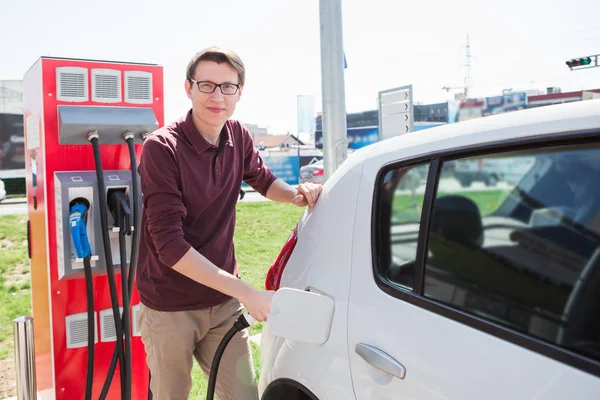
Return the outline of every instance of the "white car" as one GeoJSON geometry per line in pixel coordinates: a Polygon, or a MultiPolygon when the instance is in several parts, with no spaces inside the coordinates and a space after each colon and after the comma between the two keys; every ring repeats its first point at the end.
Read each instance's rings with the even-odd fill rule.
{"type": "Polygon", "coordinates": [[[324,174],[324,165],[323,160],[319,160],[315,162],[304,166],[300,168],[300,183],[310,182],[323,184],[324,174]]]}
{"type": "MultiPolygon", "coordinates": [[[[355,151],[326,182],[318,204],[305,212],[267,275],[267,289],[292,288],[313,292],[334,302],[330,318],[311,303],[293,315],[286,315],[290,324],[303,317],[305,321],[291,338],[275,334],[275,322],[266,322],[262,330],[260,392],[261,399],[325,400],[416,399],[498,400],[515,399],[600,399],[600,183],[600,100],[590,100],[491,116],[404,135],[355,151]],[[486,160],[499,157],[514,161],[521,175],[494,186],[465,187],[451,174],[441,174],[446,163],[468,159],[486,160]],[[425,168],[428,173],[421,185],[408,191],[403,183],[410,171],[425,168]],[[304,340],[302,331],[312,331],[325,332],[322,340],[304,340]]],[[[282,318],[280,308],[270,321],[282,318]]]]}
{"type": "Polygon", "coordinates": [[[1,179],[0,181],[0,202],[4,200],[6,198],[7,194],[6,190],[5,189],[5,185],[3,181],[1,179]]]}

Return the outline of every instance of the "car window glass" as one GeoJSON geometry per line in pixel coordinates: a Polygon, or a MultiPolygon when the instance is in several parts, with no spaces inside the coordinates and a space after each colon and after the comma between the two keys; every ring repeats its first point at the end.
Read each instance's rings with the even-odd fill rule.
{"type": "Polygon", "coordinates": [[[444,162],[444,168],[453,170],[452,175],[442,176],[439,180],[429,229],[427,262],[424,280],[424,295],[428,297],[479,317],[563,347],[600,361],[600,168],[600,147],[588,145],[575,145],[478,157],[444,162]]]}
{"type": "Polygon", "coordinates": [[[420,165],[400,168],[389,171],[385,174],[379,188],[378,220],[379,222],[377,228],[379,236],[378,249],[378,258],[380,273],[392,282],[399,284],[408,289],[412,288],[413,284],[419,227],[426,181],[429,169],[429,164],[420,165]]]}

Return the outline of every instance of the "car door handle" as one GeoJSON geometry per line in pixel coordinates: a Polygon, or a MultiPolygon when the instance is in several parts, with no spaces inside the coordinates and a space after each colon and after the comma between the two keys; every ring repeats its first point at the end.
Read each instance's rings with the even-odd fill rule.
{"type": "Polygon", "coordinates": [[[377,348],[363,343],[358,343],[355,347],[355,352],[368,363],[378,369],[400,379],[404,379],[406,374],[406,368],[400,363],[388,354],[377,348]]]}

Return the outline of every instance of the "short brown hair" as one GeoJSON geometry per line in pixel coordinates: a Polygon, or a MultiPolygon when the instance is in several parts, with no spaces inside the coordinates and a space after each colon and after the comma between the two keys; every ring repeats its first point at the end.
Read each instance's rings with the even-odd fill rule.
{"type": "Polygon", "coordinates": [[[191,60],[188,65],[186,78],[189,80],[193,79],[196,68],[200,61],[211,61],[218,64],[225,63],[229,64],[233,69],[237,71],[240,86],[243,86],[245,82],[245,67],[240,57],[232,50],[225,48],[214,46],[205,49],[197,53],[191,60]]]}

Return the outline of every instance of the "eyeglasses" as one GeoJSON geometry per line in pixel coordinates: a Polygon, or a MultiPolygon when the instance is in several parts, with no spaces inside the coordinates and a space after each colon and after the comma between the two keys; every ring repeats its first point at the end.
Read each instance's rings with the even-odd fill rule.
{"type": "Polygon", "coordinates": [[[236,94],[239,89],[240,85],[229,83],[218,84],[208,81],[196,81],[190,78],[190,81],[197,84],[199,91],[203,93],[213,93],[218,86],[222,94],[227,95],[232,95],[236,94]]]}

